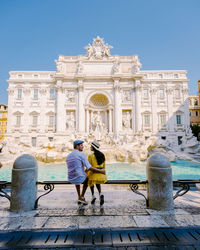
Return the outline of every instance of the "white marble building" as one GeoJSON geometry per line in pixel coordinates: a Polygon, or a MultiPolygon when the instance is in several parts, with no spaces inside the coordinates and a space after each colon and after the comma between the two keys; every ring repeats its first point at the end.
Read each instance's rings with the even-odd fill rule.
{"type": "Polygon", "coordinates": [[[122,141],[132,142],[137,136],[143,137],[145,139],[155,135],[159,138],[179,145],[188,132],[190,123],[188,105],[188,79],[185,70],[141,70],[141,64],[137,55],[127,56],[111,55],[110,50],[112,47],[104,43],[103,39],[98,37],[93,39],[93,43],[85,47],[87,55],[71,56],[60,55],[56,61],[57,71],[11,71],[10,74],[8,92],[9,97],[8,106],[8,120],[7,137],[11,140],[35,146],[54,140],[58,140],[63,141],[70,137],[95,138],[98,140],[114,140],[116,143],[122,141]]]}

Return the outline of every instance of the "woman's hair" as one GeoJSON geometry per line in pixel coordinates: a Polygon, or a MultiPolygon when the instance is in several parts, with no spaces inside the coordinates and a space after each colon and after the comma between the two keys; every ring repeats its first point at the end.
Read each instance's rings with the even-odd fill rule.
{"type": "Polygon", "coordinates": [[[96,150],[92,145],[93,151],[94,149],[94,154],[96,158],[98,165],[101,165],[104,161],[105,163],[105,155],[101,152],[98,150],[96,150]]]}

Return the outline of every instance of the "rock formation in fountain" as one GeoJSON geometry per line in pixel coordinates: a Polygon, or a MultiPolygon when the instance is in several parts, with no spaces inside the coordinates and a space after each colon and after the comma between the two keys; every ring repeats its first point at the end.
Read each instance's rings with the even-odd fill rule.
{"type": "Polygon", "coordinates": [[[134,136],[129,134],[117,138],[110,136],[107,132],[99,134],[100,133],[92,133],[88,136],[82,136],[77,134],[65,136],[62,141],[54,139],[53,141],[38,145],[37,147],[32,147],[24,143],[20,143],[16,144],[11,141],[7,141],[2,153],[1,154],[1,163],[6,164],[12,162],[20,155],[26,153],[34,155],[37,160],[45,163],[56,162],[64,162],[67,156],[73,149],[73,142],[74,138],[82,138],[85,142],[84,147],[85,145],[84,151],[87,155],[90,154],[90,142],[94,140],[99,140],[101,145],[101,149],[105,154],[107,162],[126,162],[140,164],[145,160],[153,153],[160,152],[166,155],[170,161],[175,161],[176,159],[193,160],[200,161],[200,145],[196,138],[192,134],[190,128],[183,139],[182,137],[182,143],[179,145],[172,141],[159,139],[155,136],[151,136],[147,138],[139,134],[134,136]]]}

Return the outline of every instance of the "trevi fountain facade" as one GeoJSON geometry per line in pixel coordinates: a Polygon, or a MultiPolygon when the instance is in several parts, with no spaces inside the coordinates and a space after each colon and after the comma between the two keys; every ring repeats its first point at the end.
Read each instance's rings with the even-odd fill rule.
{"type": "Polygon", "coordinates": [[[89,152],[89,141],[98,140],[101,144],[102,150],[106,153],[108,161],[122,161],[137,162],[146,158],[150,152],[156,150],[166,153],[170,157],[174,158],[178,154],[192,156],[199,153],[199,147],[198,143],[191,133],[188,103],[188,79],[186,70],[141,70],[142,66],[137,55],[127,56],[111,55],[110,51],[113,47],[104,42],[103,38],[98,37],[85,47],[86,51],[85,55],[71,56],[60,55],[56,61],[57,71],[11,71],[8,83],[8,117],[6,147],[7,153],[15,155],[24,152],[31,152],[41,161],[47,162],[63,160],[72,148],[72,141],[76,138],[84,139],[86,152],[89,152]]]}

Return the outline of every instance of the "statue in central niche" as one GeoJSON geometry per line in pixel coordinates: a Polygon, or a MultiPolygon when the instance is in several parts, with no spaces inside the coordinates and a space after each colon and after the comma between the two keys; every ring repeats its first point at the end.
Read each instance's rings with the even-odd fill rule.
{"type": "Polygon", "coordinates": [[[105,129],[104,130],[105,125],[102,120],[101,114],[99,110],[98,112],[92,113],[91,122],[91,131],[94,136],[96,140],[101,140],[103,134],[105,129]]]}

